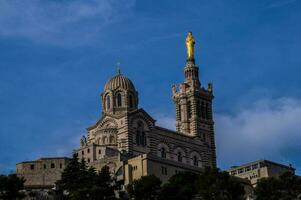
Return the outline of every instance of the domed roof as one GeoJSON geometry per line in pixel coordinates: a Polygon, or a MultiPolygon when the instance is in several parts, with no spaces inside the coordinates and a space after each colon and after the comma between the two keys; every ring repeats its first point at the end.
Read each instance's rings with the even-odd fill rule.
{"type": "Polygon", "coordinates": [[[135,91],[135,88],[131,80],[121,74],[119,74],[115,76],[107,82],[104,88],[105,92],[107,90],[114,90],[118,88],[120,88],[126,90],[130,90],[135,91]]]}

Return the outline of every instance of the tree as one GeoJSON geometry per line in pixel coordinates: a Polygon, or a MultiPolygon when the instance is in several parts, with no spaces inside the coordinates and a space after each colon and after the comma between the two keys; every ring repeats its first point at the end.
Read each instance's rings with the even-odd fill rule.
{"type": "Polygon", "coordinates": [[[24,194],[19,191],[23,189],[25,180],[23,178],[19,178],[16,174],[11,174],[7,176],[3,175],[0,175],[0,199],[6,200],[11,200],[18,199],[24,197],[24,194]]]}
{"type": "Polygon", "coordinates": [[[197,186],[198,178],[198,174],[192,172],[186,171],[176,174],[169,179],[168,183],[163,185],[160,195],[159,199],[166,200],[179,200],[177,199],[185,200],[189,200],[191,199],[197,194],[198,190],[197,186]]]}
{"type": "Polygon", "coordinates": [[[161,189],[160,185],[162,183],[160,179],[153,175],[149,175],[147,176],[143,176],[139,179],[138,180],[134,180],[132,184],[130,184],[127,186],[127,190],[130,196],[137,200],[153,200],[158,199],[159,194],[161,189]]]}
{"type": "Polygon", "coordinates": [[[232,177],[226,172],[222,172],[218,169],[214,168],[205,168],[205,169],[201,174],[200,172],[198,183],[198,192],[200,197],[204,200],[211,200],[215,199],[224,200],[239,200],[244,198],[245,190],[244,192],[244,187],[241,181],[240,181],[234,177],[232,177]]]}
{"type": "MultiPolygon", "coordinates": [[[[115,199],[115,194],[114,192],[117,188],[115,181],[112,177],[110,173],[109,168],[108,166],[104,166],[101,170],[102,171],[98,172],[96,176],[93,177],[95,178],[91,178],[91,187],[90,191],[91,199],[115,199]]],[[[91,171],[91,175],[95,173],[91,171]]],[[[94,170],[90,168],[89,170],[94,170]]]]}
{"type": "Polygon", "coordinates": [[[301,199],[301,178],[298,177],[291,172],[287,172],[283,174],[279,177],[280,178],[274,177],[265,178],[258,181],[255,191],[256,200],[286,200],[301,199]]]}
{"type": "Polygon", "coordinates": [[[94,168],[87,166],[85,161],[83,159],[80,163],[77,157],[75,154],[65,169],[62,174],[62,179],[59,181],[57,183],[59,190],[64,191],[68,193],[67,198],[73,200],[80,200],[85,199],[90,200],[113,199],[115,199],[114,194],[115,184],[114,180],[111,176],[108,166],[103,167],[101,171],[97,173],[94,168]]]}

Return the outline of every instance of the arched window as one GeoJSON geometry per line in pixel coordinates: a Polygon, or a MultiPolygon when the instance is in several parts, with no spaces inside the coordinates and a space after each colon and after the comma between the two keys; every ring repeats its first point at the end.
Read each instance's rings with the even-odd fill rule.
{"type": "Polygon", "coordinates": [[[114,136],[110,136],[110,142],[111,144],[115,142],[114,140],[114,136]]]}
{"type": "Polygon", "coordinates": [[[164,147],[162,147],[161,150],[161,156],[162,158],[166,158],[166,151],[164,147]]]}
{"type": "Polygon", "coordinates": [[[140,145],[144,147],[145,145],[146,147],[146,136],[144,130],[144,126],[142,122],[139,122],[138,125],[136,135],[136,142],[139,147],[140,145]]]}
{"type": "Polygon", "coordinates": [[[182,162],[182,154],[183,153],[179,152],[177,154],[177,160],[180,162],[182,162]]]}
{"type": "Polygon", "coordinates": [[[137,131],[136,136],[136,143],[139,147],[140,143],[140,136],[139,131],[137,131]]]}
{"type": "Polygon", "coordinates": [[[122,105],[122,97],[120,93],[118,93],[117,96],[117,107],[121,107],[122,105]]]}
{"type": "Polygon", "coordinates": [[[194,166],[198,166],[198,160],[197,156],[193,156],[193,164],[194,166]]]}
{"type": "Polygon", "coordinates": [[[133,97],[130,93],[129,98],[129,107],[132,108],[133,108],[134,103],[133,102],[133,97]]]}
{"type": "Polygon", "coordinates": [[[203,101],[201,104],[201,116],[204,120],[205,116],[205,106],[203,101]]]}
{"type": "Polygon", "coordinates": [[[197,101],[196,106],[198,118],[199,117],[201,116],[201,108],[200,101],[197,101]]]}
{"type": "Polygon", "coordinates": [[[107,109],[110,109],[111,105],[111,99],[109,95],[108,94],[106,98],[107,104],[107,109]]]}
{"type": "Polygon", "coordinates": [[[210,119],[210,112],[209,107],[209,103],[206,103],[206,119],[210,119]]]}
{"type": "Polygon", "coordinates": [[[187,103],[187,115],[189,120],[191,117],[192,112],[191,114],[192,111],[191,108],[191,103],[189,100],[187,103]]]}
{"type": "Polygon", "coordinates": [[[106,145],[106,139],[107,141],[106,137],[103,137],[102,141],[104,145],[105,143],[106,145]]]}
{"type": "Polygon", "coordinates": [[[141,138],[140,136],[141,141],[142,142],[140,142],[142,146],[146,146],[146,139],[144,131],[141,132],[141,138]]]}

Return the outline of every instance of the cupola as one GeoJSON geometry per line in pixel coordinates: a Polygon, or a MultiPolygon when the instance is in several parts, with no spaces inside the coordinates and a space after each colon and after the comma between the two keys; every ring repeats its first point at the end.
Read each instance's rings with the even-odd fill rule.
{"type": "Polygon", "coordinates": [[[107,113],[116,114],[121,114],[125,112],[134,110],[138,108],[138,94],[136,90],[135,89],[134,85],[130,79],[123,75],[119,71],[117,75],[116,75],[108,81],[105,85],[103,93],[101,94],[102,100],[102,108],[103,112],[107,113]]]}

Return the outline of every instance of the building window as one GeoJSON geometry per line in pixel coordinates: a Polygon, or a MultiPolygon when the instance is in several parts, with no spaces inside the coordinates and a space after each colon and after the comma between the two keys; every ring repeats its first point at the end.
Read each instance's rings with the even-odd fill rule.
{"type": "Polygon", "coordinates": [[[114,136],[110,136],[110,142],[111,144],[115,142],[115,140],[114,136]]]}
{"type": "Polygon", "coordinates": [[[132,108],[133,108],[134,103],[133,102],[133,97],[130,93],[129,98],[129,107],[132,108]]]}
{"type": "Polygon", "coordinates": [[[141,141],[142,142],[140,142],[143,147],[146,146],[146,139],[145,134],[142,130],[141,134],[141,138],[140,136],[141,141]]]}
{"type": "Polygon", "coordinates": [[[194,166],[198,166],[198,160],[197,156],[193,156],[193,164],[194,166]]]}
{"type": "Polygon", "coordinates": [[[122,97],[120,93],[118,93],[117,96],[117,106],[120,107],[122,106],[122,97]]]}
{"type": "Polygon", "coordinates": [[[162,166],[161,168],[161,172],[163,175],[167,175],[167,168],[162,166]]]}
{"type": "Polygon", "coordinates": [[[44,169],[48,168],[46,166],[46,164],[43,165],[44,169]]]}
{"type": "Polygon", "coordinates": [[[205,118],[205,106],[203,101],[201,104],[201,116],[204,120],[205,118]]]}
{"type": "Polygon", "coordinates": [[[51,163],[51,168],[55,168],[55,164],[53,163],[51,163]]]}
{"type": "Polygon", "coordinates": [[[192,115],[191,103],[189,100],[187,103],[187,113],[188,119],[190,119],[192,115]]]}
{"type": "Polygon", "coordinates": [[[245,168],[245,170],[246,172],[251,170],[251,166],[249,166],[245,168]]]}
{"type": "Polygon", "coordinates": [[[161,156],[162,158],[166,158],[166,151],[164,147],[162,147],[161,150],[161,156]]]}
{"type": "Polygon", "coordinates": [[[60,163],[60,168],[62,168],[62,163],[60,163]]]}
{"type": "Polygon", "coordinates": [[[210,110],[209,103],[206,103],[206,118],[207,120],[210,119],[210,110]]]}
{"type": "Polygon", "coordinates": [[[90,153],[90,149],[88,147],[87,152],[88,153],[90,153]]]}
{"type": "Polygon", "coordinates": [[[108,94],[106,98],[107,104],[107,109],[110,109],[111,105],[111,99],[109,95],[108,94]]]}
{"type": "Polygon", "coordinates": [[[35,167],[34,164],[31,164],[30,167],[31,170],[34,170],[35,167]]]}
{"type": "Polygon", "coordinates": [[[196,104],[197,116],[200,117],[201,115],[201,108],[200,101],[197,101],[196,104]]]}
{"type": "Polygon", "coordinates": [[[244,171],[244,169],[242,168],[240,169],[238,169],[238,173],[243,173],[244,171]]]}
{"type": "Polygon", "coordinates": [[[254,164],[253,166],[252,164],[252,169],[255,170],[253,169],[258,169],[258,164],[254,164]]]}
{"type": "Polygon", "coordinates": [[[101,154],[101,150],[99,149],[98,153],[101,154]]]}
{"type": "Polygon", "coordinates": [[[144,131],[144,127],[142,122],[139,122],[138,125],[136,135],[136,143],[139,147],[140,145],[144,147],[145,145],[146,147],[146,136],[144,131]]]}
{"type": "Polygon", "coordinates": [[[82,155],[84,155],[84,151],[82,151],[82,155]]]}
{"type": "Polygon", "coordinates": [[[107,139],[105,138],[107,137],[103,137],[102,141],[103,139],[102,143],[103,141],[103,144],[105,144],[107,139]]]}
{"type": "Polygon", "coordinates": [[[182,162],[182,153],[180,152],[178,152],[177,156],[177,160],[180,162],[182,162]]]}
{"type": "Polygon", "coordinates": [[[140,135],[138,130],[137,129],[136,138],[136,143],[139,147],[140,143],[140,135]]]}
{"type": "Polygon", "coordinates": [[[87,162],[90,163],[90,159],[88,157],[87,162]]]}

